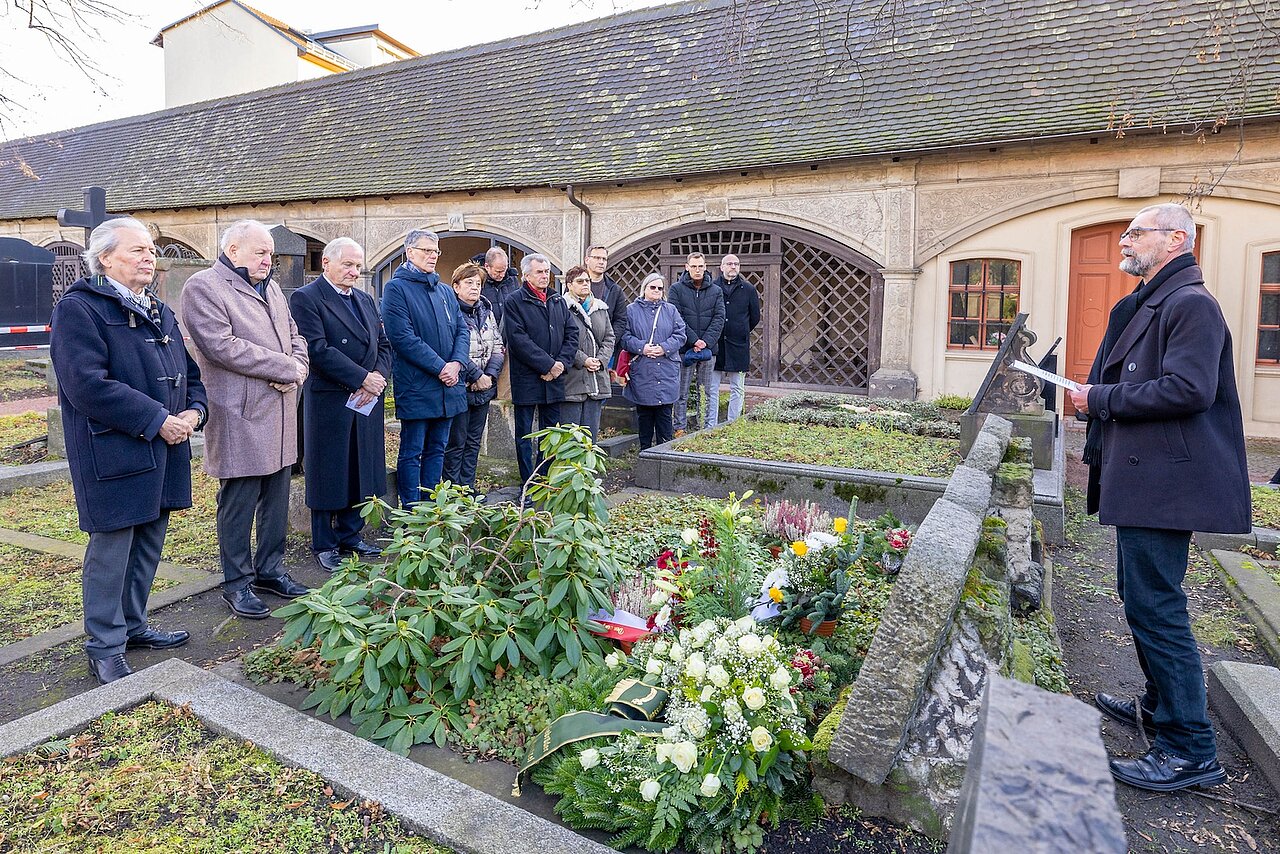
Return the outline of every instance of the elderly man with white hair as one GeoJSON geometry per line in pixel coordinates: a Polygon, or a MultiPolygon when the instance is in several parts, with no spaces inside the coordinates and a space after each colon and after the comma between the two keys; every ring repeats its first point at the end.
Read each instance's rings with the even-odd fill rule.
{"type": "Polygon", "coordinates": [[[221,253],[213,266],[190,277],[183,288],[180,310],[183,325],[191,339],[209,397],[209,421],[206,432],[205,471],[220,480],[217,514],[219,553],[224,576],[223,599],[234,614],[251,619],[265,619],[270,611],[254,591],[292,599],[307,593],[307,588],[290,578],[283,566],[288,509],[290,469],[297,460],[297,422],[298,388],[308,375],[307,345],[294,323],[280,287],[271,278],[274,242],[265,224],[244,219],[229,226],[220,238],[221,253]],[[256,519],[256,549],[250,550],[250,536],[256,519]]]}
{"type": "Polygon", "coordinates": [[[52,315],[51,357],[57,376],[63,426],[80,527],[89,534],[82,579],[86,647],[93,676],[103,684],[131,674],[124,651],[139,648],[162,649],[180,646],[190,638],[186,631],[162,631],[149,626],[146,605],[161,554],[170,511],[192,506],[190,436],[204,424],[207,409],[199,369],[188,355],[173,311],[146,288],[154,278],[156,251],[149,231],[139,220],[125,217],[108,220],[93,230],[85,257],[90,275],[72,284],[52,315]]]}
{"type": "Polygon", "coordinates": [[[340,237],[327,244],[322,252],[322,276],[294,292],[290,298],[291,311],[300,333],[307,341],[310,369],[303,396],[304,468],[306,475],[306,502],[311,511],[312,548],[320,565],[331,572],[339,568],[346,553],[368,558],[380,554],[380,549],[360,539],[363,522],[357,505],[371,496],[381,496],[386,488],[385,444],[383,396],[392,365],[392,351],[372,296],[358,289],[365,253],[352,238],[340,237]]]}

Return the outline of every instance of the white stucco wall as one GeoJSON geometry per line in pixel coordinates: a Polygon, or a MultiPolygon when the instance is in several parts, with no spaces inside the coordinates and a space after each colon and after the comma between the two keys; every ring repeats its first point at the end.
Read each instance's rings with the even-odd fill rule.
{"type": "Polygon", "coordinates": [[[165,106],[176,106],[260,89],[298,80],[300,63],[296,47],[264,24],[234,4],[223,4],[164,33],[165,85],[165,106]]]}

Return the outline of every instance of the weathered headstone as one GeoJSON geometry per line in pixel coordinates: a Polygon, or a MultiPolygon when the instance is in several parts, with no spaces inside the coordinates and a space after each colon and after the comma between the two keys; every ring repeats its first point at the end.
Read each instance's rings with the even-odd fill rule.
{"type": "Polygon", "coordinates": [[[1028,354],[1028,349],[1038,338],[1026,325],[1027,313],[1019,313],[1012,323],[970,407],[961,417],[961,453],[966,455],[987,414],[997,414],[1013,423],[1014,435],[1031,438],[1035,469],[1052,469],[1057,423],[1056,414],[1045,411],[1042,380],[1013,367],[1014,360],[1035,364],[1036,360],[1028,354]]]}
{"type": "Polygon", "coordinates": [[[292,292],[305,284],[305,260],[307,249],[306,240],[282,224],[269,229],[274,242],[275,269],[273,273],[275,280],[288,300],[292,292]]]}

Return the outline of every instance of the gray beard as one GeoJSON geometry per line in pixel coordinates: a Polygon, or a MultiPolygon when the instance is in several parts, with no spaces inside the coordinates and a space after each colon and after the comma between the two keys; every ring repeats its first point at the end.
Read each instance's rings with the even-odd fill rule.
{"type": "Polygon", "coordinates": [[[1153,259],[1138,255],[1124,258],[1119,265],[1119,269],[1123,272],[1135,277],[1144,278],[1151,268],[1153,259]]]}

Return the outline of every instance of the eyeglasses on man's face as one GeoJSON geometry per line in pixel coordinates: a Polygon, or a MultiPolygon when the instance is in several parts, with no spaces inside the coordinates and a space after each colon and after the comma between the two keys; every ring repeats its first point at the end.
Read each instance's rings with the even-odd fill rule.
{"type": "Polygon", "coordinates": [[[600,261],[607,261],[609,256],[603,255],[591,255],[587,257],[591,260],[600,261]]]}
{"type": "Polygon", "coordinates": [[[414,246],[409,248],[430,255],[439,256],[441,253],[439,249],[435,247],[426,247],[414,246]]]}
{"type": "Polygon", "coordinates": [[[1131,227],[1120,235],[1121,241],[1126,239],[1133,240],[1139,239],[1147,232],[1169,232],[1182,231],[1182,229],[1170,228],[1144,227],[1131,227]]]}

